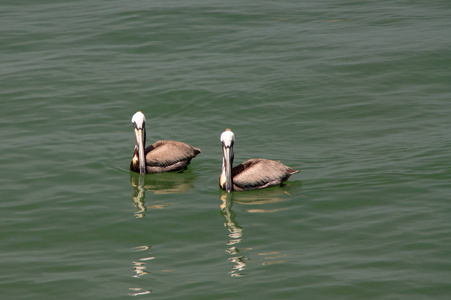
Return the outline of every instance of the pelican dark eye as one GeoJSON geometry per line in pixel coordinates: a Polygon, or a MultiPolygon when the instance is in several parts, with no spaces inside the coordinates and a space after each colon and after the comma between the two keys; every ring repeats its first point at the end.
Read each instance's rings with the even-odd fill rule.
{"type": "Polygon", "coordinates": [[[228,146],[226,143],[226,141],[221,141],[223,147],[226,148],[233,148],[234,144],[234,140],[232,140],[228,146]]]}

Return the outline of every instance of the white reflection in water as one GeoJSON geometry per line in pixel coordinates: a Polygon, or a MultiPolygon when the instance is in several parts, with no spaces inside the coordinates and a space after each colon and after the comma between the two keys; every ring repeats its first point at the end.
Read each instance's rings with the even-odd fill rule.
{"type": "MultiPolygon", "coordinates": [[[[146,256],[139,258],[139,260],[132,261],[132,269],[133,273],[132,278],[138,279],[151,273],[148,270],[148,261],[154,259],[154,257],[148,256],[151,246],[147,245],[139,246],[130,249],[134,252],[142,252],[146,256]]],[[[151,293],[151,290],[142,288],[132,287],[134,288],[129,288],[130,292],[129,295],[134,296],[146,295],[151,293]]]]}
{"type": "Polygon", "coordinates": [[[152,292],[150,290],[146,290],[141,288],[129,288],[130,292],[129,295],[132,296],[137,296],[149,294],[152,292]]]}
{"type": "Polygon", "coordinates": [[[138,262],[134,261],[133,264],[133,270],[135,273],[136,274],[131,277],[137,278],[141,277],[145,275],[149,274],[149,272],[147,272],[147,268],[146,263],[142,262],[138,262]]]}
{"type": "Polygon", "coordinates": [[[144,212],[146,211],[145,203],[144,200],[145,198],[144,179],[146,177],[141,175],[137,177],[132,175],[132,173],[130,173],[130,180],[133,187],[134,191],[132,198],[133,203],[137,209],[137,210],[134,214],[136,218],[141,218],[145,216],[144,212]]]}
{"type": "MultiPolygon", "coordinates": [[[[133,261],[132,263],[134,275],[131,277],[135,278],[139,278],[150,273],[147,269],[147,261],[152,260],[155,258],[151,256],[146,256],[138,259],[140,260],[138,261],[133,261]]],[[[141,252],[146,251],[146,254],[148,254],[148,249],[149,251],[151,247],[147,245],[142,245],[144,246],[140,246],[133,248],[132,247],[132,251],[137,252],[141,252]]]]}
{"type": "Polygon", "coordinates": [[[143,246],[139,246],[132,249],[132,250],[137,252],[142,251],[144,251],[150,249],[150,246],[145,245],[143,246]]]}
{"type": "Polygon", "coordinates": [[[233,277],[240,277],[244,275],[242,271],[246,269],[246,262],[247,258],[240,254],[240,250],[236,246],[241,243],[243,230],[235,220],[235,215],[231,209],[232,205],[232,200],[230,194],[222,194],[220,198],[222,202],[220,206],[221,214],[225,219],[224,226],[228,229],[229,233],[230,240],[225,244],[230,247],[225,250],[232,256],[228,259],[233,263],[232,269],[229,274],[233,277]]]}

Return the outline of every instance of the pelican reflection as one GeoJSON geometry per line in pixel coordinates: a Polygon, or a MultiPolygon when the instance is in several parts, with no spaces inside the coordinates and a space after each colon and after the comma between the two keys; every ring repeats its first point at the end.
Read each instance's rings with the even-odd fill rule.
{"type": "MultiPolygon", "coordinates": [[[[280,202],[285,201],[287,196],[291,196],[288,192],[282,189],[276,188],[268,189],[261,192],[259,191],[253,191],[246,193],[238,193],[233,196],[233,202],[243,205],[249,206],[253,206],[274,204],[280,202]]],[[[271,209],[256,208],[252,209],[245,209],[245,211],[250,212],[272,212],[286,209],[283,207],[279,208],[271,209]]]]}
{"type": "MultiPolygon", "coordinates": [[[[232,209],[233,204],[237,204],[242,207],[252,207],[239,210],[249,213],[272,213],[281,211],[287,209],[278,203],[284,201],[291,195],[285,191],[278,188],[275,189],[268,189],[264,191],[251,191],[247,193],[239,193],[233,194],[222,192],[220,196],[221,203],[220,206],[220,212],[224,219],[224,226],[229,231],[226,251],[230,254],[229,259],[233,264],[229,273],[231,277],[240,277],[245,275],[243,272],[248,266],[250,259],[242,253],[255,249],[251,247],[243,248],[240,247],[244,240],[243,236],[244,228],[237,223],[235,213],[232,209]]],[[[272,264],[287,262],[280,259],[287,256],[277,251],[262,252],[255,254],[259,257],[252,260],[253,262],[264,260],[260,263],[264,266],[272,264]]]]}
{"type": "Polygon", "coordinates": [[[168,173],[163,173],[155,174],[152,176],[144,176],[139,173],[130,172],[130,182],[134,190],[132,197],[133,203],[137,210],[134,215],[138,218],[145,217],[145,212],[149,209],[162,209],[171,204],[160,204],[157,202],[152,205],[146,205],[145,203],[146,191],[151,191],[155,194],[187,193],[194,185],[195,178],[192,174],[186,173],[185,176],[174,176],[174,174],[168,173]]]}
{"type": "MultiPolygon", "coordinates": [[[[184,174],[186,176],[174,176],[174,174],[163,173],[150,176],[146,176],[139,173],[130,172],[130,182],[133,188],[132,201],[137,210],[134,212],[135,218],[143,218],[149,209],[162,209],[171,204],[164,204],[153,201],[154,205],[146,205],[145,200],[147,191],[151,191],[155,194],[184,193],[190,190],[194,186],[195,177],[191,174],[189,172],[184,174]]],[[[133,273],[132,278],[141,279],[151,273],[149,269],[151,268],[152,262],[155,258],[150,251],[151,245],[144,245],[132,248],[132,252],[139,252],[139,258],[132,259],[132,267],[133,273]]],[[[153,291],[147,288],[135,287],[129,287],[129,296],[137,296],[149,294],[153,291]]]]}
{"type": "MultiPolygon", "coordinates": [[[[220,198],[221,202],[220,207],[221,214],[224,218],[224,225],[229,232],[229,241],[225,244],[229,247],[225,250],[230,254],[229,260],[233,263],[232,269],[229,274],[233,277],[240,277],[245,275],[241,272],[246,269],[246,261],[249,259],[240,254],[240,250],[238,249],[237,245],[241,243],[243,230],[241,226],[237,223],[235,219],[236,215],[232,210],[232,198],[231,194],[222,194],[220,198]]],[[[250,250],[249,248],[244,250],[250,250]]]]}
{"type": "MultiPolygon", "coordinates": [[[[137,210],[134,212],[135,218],[143,218],[149,209],[161,209],[171,204],[164,204],[154,201],[154,205],[146,205],[145,201],[146,191],[150,191],[154,194],[184,193],[190,190],[194,186],[195,177],[188,172],[183,175],[185,176],[174,176],[174,174],[166,173],[155,174],[152,176],[146,176],[139,173],[130,172],[130,182],[133,188],[132,201],[137,210]]],[[[132,259],[132,267],[133,273],[132,278],[140,279],[151,273],[149,269],[155,257],[150,252],[151,245],[144,245],[132,248],[132,252],[140,252],[139,259],[132,259]]],[[[147,288],[135,287],[129,287],[129,296],[137,296],[149,294],[153,291],[147,288]]]]}

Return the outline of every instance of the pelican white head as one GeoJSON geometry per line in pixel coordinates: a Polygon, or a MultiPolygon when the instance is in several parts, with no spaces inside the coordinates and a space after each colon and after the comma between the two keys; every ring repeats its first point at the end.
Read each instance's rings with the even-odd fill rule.
{"type": "Polygon", "coordinates": [[[235,139],[234,133],[229,129],[227,129],[221,134],[220,138],[220,142],[221,141],[224,147],[233,147],[233,146],[235,139]]]}
{"type": "Polygon", "coordinates": [[[144,114],[140,111],[137,111],[133,116],[131,120],[132,123],[136,129],[142,129],[145,127],[146,119],[144,114]]]}

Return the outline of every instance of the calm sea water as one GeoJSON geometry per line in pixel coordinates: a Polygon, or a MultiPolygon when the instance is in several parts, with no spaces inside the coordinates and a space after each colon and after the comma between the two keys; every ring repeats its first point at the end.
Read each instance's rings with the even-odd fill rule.
{"type": "Polygon", "coordinates": [[[36,1],[3,1],[0,5],[0,99],[1,169],[0,294],[2,299],[123,299],[132,296],[156,299],[447,299],[451,296],[451,262],[451,172],[450,161],[451,135],[451,42],[449,35],[451,8],[450,1],[244,1],[36,1]],[[236,134],[235,159],[237,163],[256,156],[278,160],[302,172],[293,176],[285,186],[227,196],[217,188],[222,157],[219,136],[225,128],[231,128],[236,134]],[[148,175],[140,185],[140,177],[127,171],[135,143],[130,118],[139,109],[147,115],[148,142],[163,139],[181,140],[203,150],[185,173],[148,175]]]}

